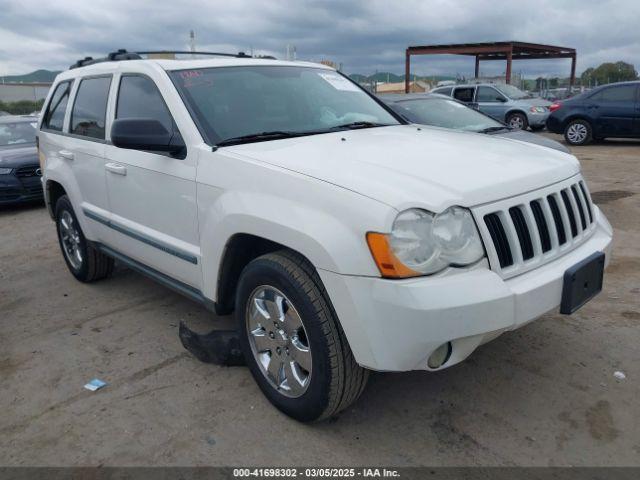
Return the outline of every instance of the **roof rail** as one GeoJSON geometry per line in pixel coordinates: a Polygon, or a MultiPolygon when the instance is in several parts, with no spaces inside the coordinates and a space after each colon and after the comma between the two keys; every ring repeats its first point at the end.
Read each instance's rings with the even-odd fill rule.
{"type": "Polygon", "coordinates": [[[244,52],[232,53],[210,52],[198,51],[187,51],[167,50],[147,51],[129,52],[125,48],[109,53],[106,57],[94,59],[93,57],[87,57],[80,59],[68,68],[73,69],[93,64],[111,61],[121,61],[126,60],[143,59],[142,55],[195,55],[218,56],[240,58],[277,59],[272,56],[255,56],[248,55],[244,52]]]}

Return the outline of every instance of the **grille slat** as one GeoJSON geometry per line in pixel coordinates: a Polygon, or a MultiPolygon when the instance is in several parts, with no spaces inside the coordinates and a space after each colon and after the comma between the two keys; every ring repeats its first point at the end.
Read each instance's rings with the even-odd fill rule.
{"type": "Polygon", "coordinates": [[[544,253],[548,252],[552,248],[551,241],[551,237],[549,232],[549,228],[546,221],[543,210],[538,200],[533,200],[530,204],[538,230],[542,251],[544,253]]]}
{"type": "Polygon", "coordinates": [[[572,237],[577,237],[578,233],[577,225],[575,215],[568,195],[566,190],[561,190],[561,197],[567,214],[569,219],[572,237]]]}
{"type": "Polygon", "coordinates": [[[572,183],[566,182],[557,187],[548,187],[538,194],[526,194],[515,200],[501,202],[494,206],[489,205],[479,208],[478,214],[486,227],[483,232],[490,261],[494,268],[502,271],[502,275],[507,278],[529,270],[547,262],[580,244],[594,228],[594,215],[585,185],[579,180],[572,183]]]}
{"type": "Polygon", "coordinates": [[[534,255],[533,246],[529,230],[525,219],[521,209],[517,206],[509,209],[509,213],[516,231],[522,254],[523,260],[530,260],[534,255]]]}
{"type": "Polygon", "coordinates": [[[590,200],[583,182],[579,182],[578,184],[581,191],[583,195],[585,202],[589,218],[589,223],[593,223],[593,217],[591,207],[590,200]]]}
{"type": "Polygon", "coordinates": [[[484,216],[485,223],[488,229],[496,251],[501,268],[504,268],[513,265],[513,258],[507,236],[499,216],[495,212],[484,216]]]}
{"type": "Polygon", "coordinates": [[[586,221],[586,216],[584,211],[584,207],[582,203],[582,201],[578,194],[578,192],[575,185],[574,184],[571,188],[577,207],[582,227],[582,230],[585,230],[587,226],[586,221]]]}
{"type": "Polygon", "coordinates": [[[557,201],[553,195],[548,195],[547,200],[553,216],[557,234],[558,236],[558,241],[559,245],[563,245],[567,242],[566,235],[563,221],[557,201]]]}
{"type": "Polygon", "coordinates": [[[33,177],[37,176],[37,171],[39,167],[39,166],[35,165],[37,166],[27,166],[21,167],[16,169],[15,174],[18,177],[24,178],[25,177],[33,177]]]}

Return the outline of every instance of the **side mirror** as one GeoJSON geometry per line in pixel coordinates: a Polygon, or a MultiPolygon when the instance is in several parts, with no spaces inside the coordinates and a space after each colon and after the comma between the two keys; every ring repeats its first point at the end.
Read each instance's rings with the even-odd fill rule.
{"type": "Polygon", "coordinates": [[[507,102],[507,99],[501,96],[497,96],[496,99],[498,102],[505,103],[507,102]]]}
{"type": "Polygon", "coordinates": [[[157,120],[151,119],[127,118],[128,119],[118,119],[113,122],[111,130],[111,140],[114,145],[119,148],[138,150],[167,152],[173,154],[178,153],[186,147],[180,135],[176,133],[170,132],[157,120]]]}
{"type": "Polygon", "coordinates": [[[479,110],[479,104],[476,102],[470,102],[466,104],[469,107],[476,110],[479,110]]]}

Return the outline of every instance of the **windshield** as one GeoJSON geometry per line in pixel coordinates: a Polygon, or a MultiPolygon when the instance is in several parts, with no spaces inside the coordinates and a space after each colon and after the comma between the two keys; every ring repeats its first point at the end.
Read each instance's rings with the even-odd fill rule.
{"type": "Polygon", "coordinates": [[[240,137],[276,132],[282,134],[307,134],[327,132],[357,124],[361,128],[383,125],[394,125],[400,122],[356,85],[332,70],[291,66],[245,66],[196,69],[170,72],[171,78],[190,108],[201,131],[211,144],[216,144],[240,137]]]}
{"type": "Polygon", "coordinates": [[[31,144],[35,143],[36,131],[37,122],[13,122],[11,123],[0,123],[0,146],[5,146],[23,144],[31,144]]]}
{"type": "Polygon", "coordinates": [[[426,98],[399,102],[392,105],[395,111],[414,123],[453,129],[477,132],[491,128],[499,128],[505,126],[500,123],[483,114],[460,103],[452,100],[441,98],[426,98]]]}
{"type": "Polygon", "coordinates": [[[493,86],[509,98],[515,100],[532,98],[530,95],[511,85],[503,84],[497,84],[493,86]]]}

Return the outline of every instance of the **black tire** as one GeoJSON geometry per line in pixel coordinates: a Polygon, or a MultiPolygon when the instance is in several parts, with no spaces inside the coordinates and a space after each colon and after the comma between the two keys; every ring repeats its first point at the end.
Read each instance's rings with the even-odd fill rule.
{"type": "Polygon", "coordinates": [[[357,364],[323,285],[314,267],[303,257],[288,249],[261,256],[248,264],[242,272],[238,285],[235,310],[243,351],[252,375],[265,395],[275,407],[296,420],[306,422],[323,420],[335,415],[357,400],[367,384],[369,372],[357,364]],[[298,312],[304,327],[312,359],[312,371],[308,386],[302,395],[295,398],[287,397],[265,377],[252,351],[247,326],[247,304],[253,292],[262,285],[275,288],[284,294],[298,312]]]}
{"type": "Polygon", "coordinates": [[[567,143],[571,145],[577,146],[589,144],[593,139],[593,130],[589,121],[582,119],[574,119],[567,123],[564,132],[564,137],[567,143]],[[578,135],[577,132],[581,132],[584,131],[585,135],[578,135]]]}
{"type": "Polygon", "coordinates": [[[546,127],[543,125],[537,125],[533,126],[533,125],[529,127],[531,130],[535,132],[541,131],[546,127]]]}
{"type": "Polygon", "coordinates": [[[82,231],[70,201],[66,195],[62,195],[58,200],[55,206],[56,229],[62,254],[67,266],[76,279],[83,282],[91,282],[106,278],[112,274],[114,266],[114,260],[96,249],[86,239],[82,231]],[[62,217],[66,211],[72,218],[79,238],[78,247],[82,258],[78,261],[78,265],[73,265],[68,256],[63,245],[62,222],[62,217]]]}
{"type": "Polygon", "coordinates": [[[528,126],[528,121],[527,117],[524,113],[518,112],[514,112],[507,115],[506,120],[506,124],[510,127],[523,130],[527,130],[528,126]],[[516,120],[521,127],[515,126],[516,120]]]}

